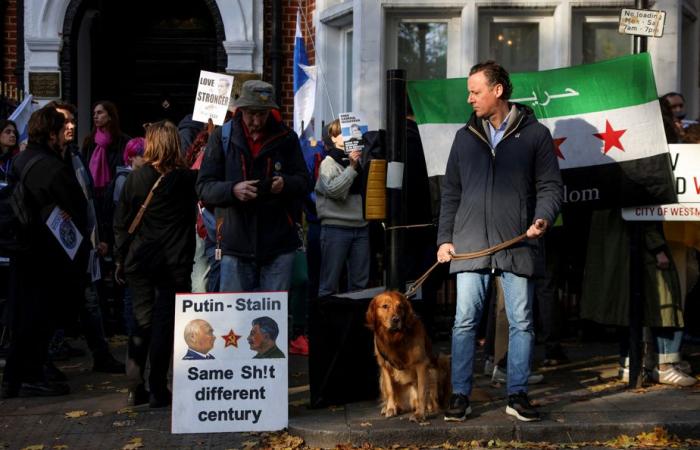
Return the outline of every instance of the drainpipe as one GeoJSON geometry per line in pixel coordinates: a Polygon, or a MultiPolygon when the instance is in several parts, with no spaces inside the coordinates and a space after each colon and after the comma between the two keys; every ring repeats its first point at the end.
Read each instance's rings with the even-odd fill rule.
{"type": "Polygon", "coordinates": [[[282,90],[282,14],[282,7],[281,0],[272,0],[272,18],[271,41],[270,57],[271,63],[271,79],[275,92],[275,99],[277,104],[281,106],[282,90]]]}

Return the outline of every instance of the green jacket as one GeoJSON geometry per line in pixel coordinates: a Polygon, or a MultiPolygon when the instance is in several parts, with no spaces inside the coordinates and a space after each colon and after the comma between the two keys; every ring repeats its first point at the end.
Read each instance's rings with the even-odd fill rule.
{"type": "MultiPolygon", "coordinates": [[[[594,211],[592,215],[583,283],[580,311],[581,318],[592,320],[601,324],[623,326],[628,326],[630,289],[630,237],[628,224],[622,220],[620,209],[594,211]]],[[[656,222],[642,222],[644,241],[643,255],[644,272],[643,276],[644,310],[643,322],[645,326],[658,327],[683,327],[683,319],[680,285],[677,272],[664,238],[662,228],[656,222]],[[663,250],[671,261],[671,266],[665,270],[661,270],[656,267],[656,254],[663,250]]]]}
{"type": "Polygon", "coordinates": [[[266,359],[281,358],[285,358],[285,355],[276,345],[274,346],[263,353],[259,353],[254,356],[253,355],[253,359],[266,359]]]}

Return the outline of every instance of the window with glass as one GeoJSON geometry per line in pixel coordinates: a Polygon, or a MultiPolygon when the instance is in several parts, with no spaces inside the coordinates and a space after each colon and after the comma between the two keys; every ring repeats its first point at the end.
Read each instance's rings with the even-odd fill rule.
{"type": "Polygon", "coordinates": [[[345,105],[344,111],[352,111],[352,94],[353,78],[352,74],[353,70],[353,33],[352,28],[344,32],[344,45],[345,49],[344,54],[344,73],[345,95],[344,101],[345,105]]]}
{"type": "Polygon", "coordinates": [[[492,23],[489,29],[488,54],[481,60],[488,59],[495,60],[512,72],[537,71],[539,58],[539,23],[492,23]]]}
{"type": "Polygon", "coordinates": [[[386,69],[398,68],[406,70],[407,80],[439,79],[460,76],[459,67],[461,46],[460,37],[460,19],[459,10],[448,10],[433,14],[425,14],[421,12],[403,11],[388,15],[386,22],[386,69]]]}
{"type": "Polygon", "coordinates": [[[409,80],[437,79],[447,77],[448,24],[444,22],[403,22],[398,23],[398,68],[405,69],[409,80]]]}
{"type": "Polygon", "coordinates": [[[618,33],[618,13],[611,11],[593,11],[582,10],[574,12],[572,36],[572,64],[586,64],[609,59],[630,54],[632,50],[632,40],[630,36],[618,33]]]}
{"type": "Polygon", "coordinates": [[[613,58],[625,55],[630,53],[630,40],[629,36],[618,33],[618,23],[597,23],[584,23],[582,32],[583,36],[582,61],[584,64],[613,58]]]}

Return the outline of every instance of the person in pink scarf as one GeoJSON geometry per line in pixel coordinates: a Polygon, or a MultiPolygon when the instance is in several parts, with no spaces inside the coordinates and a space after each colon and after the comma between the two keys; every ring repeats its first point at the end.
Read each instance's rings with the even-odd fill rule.
{"type": "Polygon", "coordinates": [[[84,160],[89,169],[94,189],[94,199],[100,238],[110,246],[105,253],[109,253],[114,241],[112,225],[113,209],[110,199],[106,198],[105,194],[116,175],[117,166],[122,165],[124,149],[130,138],[121,131],[117,107],[110,101],[97,101],[93,107],[93,128],[91,134],[84,140],[81,152],[84,160]]]}

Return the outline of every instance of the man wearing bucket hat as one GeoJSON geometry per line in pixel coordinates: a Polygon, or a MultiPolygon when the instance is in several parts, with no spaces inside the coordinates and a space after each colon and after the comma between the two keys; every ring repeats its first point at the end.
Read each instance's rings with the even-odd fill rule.
{"type": "Polygon", "coordinates": [[[296,133],[283,123],[275,101],[273,86],[260,80],[249,80],[243,84],[240,95],[231,105],[236,109],[230,124],[218,128],[209,140],[197,183],[198,194],[205,204],[215,207],[219,225],[217,235],[217,257],[221,259],[220,292],[288,290],[295,251],[301,245],[295,219],[298,215],[304,197],[312,188],[296,133]]]}

